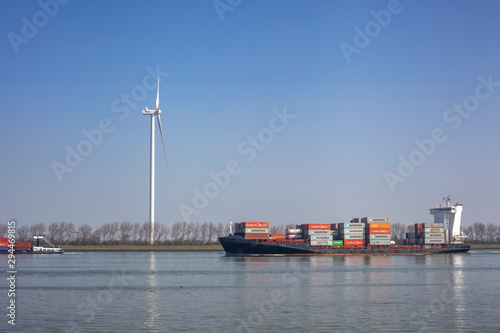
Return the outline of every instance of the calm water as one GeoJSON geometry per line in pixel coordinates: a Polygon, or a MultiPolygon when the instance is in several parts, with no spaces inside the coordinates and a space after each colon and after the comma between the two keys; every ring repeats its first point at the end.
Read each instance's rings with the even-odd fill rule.
{"type": "MultiPolygon", "coordinates": [[[[2,311],[0,331],[32,332],[306,332],[497,332],[500,327],[500,251],[473,251],[467,254],[419,256],[305,257],[251,257],[243,258],[227,257],[222,253],[115,252],[71,253],[60,255],[17,255],[16,327],[7,324],[7,281],[3,277],[0,286],[0,299],[2,311]]],[[[5,255],[0,255],[1,275],[6,276],[7,260],[5,255]]]]}

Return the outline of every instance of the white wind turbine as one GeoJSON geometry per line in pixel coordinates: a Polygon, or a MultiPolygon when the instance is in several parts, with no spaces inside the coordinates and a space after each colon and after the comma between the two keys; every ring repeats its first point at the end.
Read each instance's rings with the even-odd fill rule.
{"type": "Polygon", "coordinates": [[[162,130],[161,123],[159,104],[159,76],[158,78],[158,86],[156,104],[156,110],[151,110],[146,107],[142,112],[142,114],[151,116],[151,139],[150,162],[150,211],[149,215],[150,221],[150,244],[153,245],[154,241],[154,206],[155,198],[154,200],[155,190],[154,188],[155,178],[155,117],[158,117],[158,124],[160,132],[166,161],[167,159],[165,147],[162,130]]]}

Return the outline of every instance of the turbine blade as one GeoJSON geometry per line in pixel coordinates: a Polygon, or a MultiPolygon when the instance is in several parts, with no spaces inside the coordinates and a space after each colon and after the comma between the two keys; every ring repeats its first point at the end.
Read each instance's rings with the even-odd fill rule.
{"type": "Polygon", "coordinates": [[[156,111],[159,111],[159,75],[158,78],[158,85],[157,92],[156,107],[156,111]]]}
{"type": "Polygon", "coordinates": [[[163,148],[166,162],[167,167],[168,169],[168,163],[166,151],[165,147],[163,134],[162,131],[161,121],[160,114],[157,114],[158,119],[158,123],[160,131],[162,143],[163,148]]]}

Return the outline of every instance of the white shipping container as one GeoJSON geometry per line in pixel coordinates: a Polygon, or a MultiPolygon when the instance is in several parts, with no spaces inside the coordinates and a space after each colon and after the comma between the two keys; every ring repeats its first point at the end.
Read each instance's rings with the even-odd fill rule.
{"type": "Polygon", "coordinates": [[[333,235],[336,230],[322,230],[308,229],[303,232],[307,235],[333,235]]]}
{"type": "Polygon", "coordinates": [[[366,224],[364,223],[340,223],[339,225],[339,229],[356,228],[365,228],[366,226],[366,224]]]}
{"type": "Polygon", "coordinates": [[[289,235],[291,234],[287,234],[285,237],[288,239],[301,239],[304,237],[301,235],[295,234],[289,235]]]}
{"type": "Polygon", "coordinates": [[[286,234],[302,234],[302,229],[287,229],[286,232],[286,234]]]}
{"type": "Polygon", "coordinates": [[[245,231],[245,233],[269,233],[269,229],[267,228],[246,228],[245,231]]]}
{"type": "Polygon", "coordinates": [[[391,239],[391,235],[389,234],[370,234],[369,236],[370,239],[383,240],[389,240],[391,239]]]}
{"type": "Polygon", "coordinates": [[[325,246],[332,245],[332,241],[312,241],[310,242],[311,246],[325,246]]]}
{"type": "Polygon", "coordinates": [[[339,229],[339,233],[342,234],[363,234],[365,233],[365,229],[339,229]]]}
{"type": "Polygon", "coordinates": [[[344,240],[356,240],[365,239],[365,235],[363,234],[344,234],[344,240]]]}
{"type": "Polygon", "coordinates": [[[361,217],[361,222],[370,223],[388,223],[388,218],[386,217],[363,217],[362,219],[361,217]]]}
{"type": "Polygon", "coordinates": [[[311,240],[328,240],[332,241],[333,240],[333,236],[331,235],[316,235],[318,236],[313,235],[312,237],[311,235],[311,240]]]}

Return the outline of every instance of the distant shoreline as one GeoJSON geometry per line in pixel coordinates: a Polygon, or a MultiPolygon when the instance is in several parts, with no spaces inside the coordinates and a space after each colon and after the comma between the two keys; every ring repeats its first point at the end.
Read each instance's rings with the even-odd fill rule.
{"type": "Polygon", "coordinates": [[[223,251],[222,246],[218,245],[152,245],[154,246],[146,245],[63,245],[62,248],[65,252],[81,252],[104,251],[147,251],[145,252],[153,251],[176,252],[219,252],[223,251]]]}
{"type": "MultiPolygon", "coordinates": [[[[148,251],[179,252],[224,252],[222,246],[218,245],[156,245],[152,246],[146,245],[64,245],[62,247],[65,252],[80,252],[103,251],[143,251],[150,252],[148,251]]],[[[471,250],[486,249],[500,249],[500,244],[471,244],[471,250]]]]}

